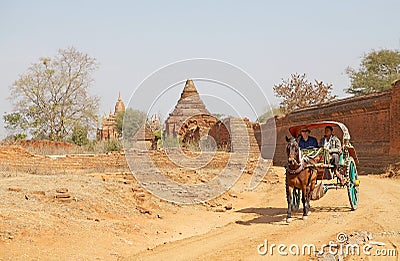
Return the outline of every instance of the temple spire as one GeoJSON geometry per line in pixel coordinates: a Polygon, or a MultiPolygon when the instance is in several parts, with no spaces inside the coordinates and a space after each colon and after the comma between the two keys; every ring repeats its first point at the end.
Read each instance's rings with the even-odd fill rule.
{"type": "Polygon", "coordinates": [[[174,109],[169,115],[166,121],[166,131],[167,135],[175,133],[177,134],[182,123],[187,119],[194,116],[199,115],[210,115],[210,113],[201,99],[199,94],[192,80],[188,79],[186,82],[180,97],[174,109]]]}
{"type": "Polygon", "coordinates": [[[117,114],[117,113],[125,111],[125,106],[123,101],[121,97],[121,93],[119,91],[118,98],[118,99],[115,106],[115,114],[117,114]]]}
{"type": "Polygon", "coordinates": [[[194,80],[188,79],[185,84],[184,88],[181,94],[181,99],[184,99],[190,96],[197,95],[197,96],[199,95],[193,81],[194,80]]]}

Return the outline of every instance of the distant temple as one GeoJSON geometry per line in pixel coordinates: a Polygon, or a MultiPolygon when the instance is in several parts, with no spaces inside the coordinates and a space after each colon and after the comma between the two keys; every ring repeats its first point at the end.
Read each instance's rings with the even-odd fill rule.
{"type": "Polygon", "coordinates": [[[250,122],[247,118],[240,118],[230,117],[220,120],[215,117],[208,111],[199,94],[192,80],[188,79],[186,82],[180,97],[174,109],[165,122],[164,136],[168,136],[179,137],[181,144],[199,144],[202,138],[210,139],[209,136],[211,136],[215,143],[205,140],[204,146],[212,148],[215,144],[219,150],[228,151],[249,151],[249,153],[260,153],[260,146],[255,134],[255,130],[259,129],[259,124],[250,122]],[[235,140],[231,139],[232,130],[235,135],[235,140]],[[249,143],[241,142],[248,139],[249,143]]]}
{"type": "MultiPolygon", "coordinates": [[[[178,138],[179,142],[185,146],[190,144],[198,147],[203,137],[210,139],[210,135],[216,143],[210,142],[211,147],[216,145],[217,149],[228,151],[239,151],[245,144],[240,141],[249,138],[251,150],[259,151],[259,142],[255,136],[255,131],[259,131],[259,124],[252,123],[247,119],[235,118],[231,117],[220,120],[215,117],[209,112],[201,98],[192,80],[188,79],[186,82],[180,97],[176,105],[164,123],[160,122],[156,115],[146,121],[136,132],[131,139],[133,145],[139,145],[149,149],[157,149],[157,144],[162,135],[164,138],[178,138]],[[240,142],[233,143],[231,140],[231,130],[235,130],[236,139],[240,142]]],[[[125,106],[119,94],[118,100],[116,103],[114,113],[110,112],[108,116],[104,115],[101,126],[97,130],[97,140],[101,141],[114,140],[121,138],[121,134],[118,130],[116,124],[117,113],[125,111],[125,106]]],[[[201,143],[208,146],[208,139],[201,143]]]]}
{"type": "Polygon", "coordinates": [[[117,130],[116,123],[116,118],[118,113],[121,112],[125,112],[125,106],[120,94],[119,95],[119,96],[115,106],[114,113],[110,110],[110,113],[107,117],[105,113],[102,120],[102,126],[97,129],[97,139],[98,141],[111,140],[118,139],[120,135],[119,131],[117,130]]]}
{"type": "Polygon", "coordinates": [[[192,80],[188,79],[186,82],[182,93],[173,111],[169,115],[169,116],[165,122],[165,129],[164,134],[167,136],[180,136],[183,143],[190,142],[197,142],[202,136],[206,135],[212,126],[215,125],[218,120],[212,116],[201,99],[199,94],[192,80]]]}
{"type": "Polygon", "coordinates": [[[156,136],[156,132],[160,131],[163,128],[158,119],[157,113],[156,115],[155,113],[151,119],[147,119],[145,124],[140,127],[136,132],[131,140],[137,143],[144,143],[145,147],[148,149],[157,149],[157,143],[160,137],[161,136],[156,136]]]}

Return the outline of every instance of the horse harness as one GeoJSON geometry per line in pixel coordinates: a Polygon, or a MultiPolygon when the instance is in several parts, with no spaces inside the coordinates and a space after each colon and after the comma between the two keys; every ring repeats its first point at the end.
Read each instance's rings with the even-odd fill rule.
{"type": "Polygon", "coordinates": [[[303,156],[305,157],[302,157],[300,166],[296,169],[291,169],[289,166],[289,164],[286,164],[286,173],[290,174],[291,175],[296,175],[300,173],[302,171],[307,168],[311,168],[314,169],[315,167],[315,165],[310,163],[309,158],[307,156],[303,156]]]}
{"type": "Polygon", "coordinates": [[[290,174],[291,175],[296,175],[300,173],[304,168],[304,163],[303,163],[296,169],[291,169],[289,166],[289,164],[286,165],[286,173],[290,174]]]}

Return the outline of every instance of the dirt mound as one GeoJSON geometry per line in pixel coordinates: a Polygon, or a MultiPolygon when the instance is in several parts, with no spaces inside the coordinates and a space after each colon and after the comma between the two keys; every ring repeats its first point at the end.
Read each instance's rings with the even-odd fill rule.
{"type": "Polygon", "coordinates": [[[77,147],[76,145],[71,143],[65,142],[61,142],[45,140],[22,140],[15,143],[23,147],[31,146],[32,147],[37,147],[41,148],[46,146],[60,148],[73,148],[77,147]]]}
{"type": "Polygon", "coordinates": [[[44,140],[23,140],[15,143],[15,145],[18,145],[28,150],[33,153],[38,154],[63,154],[70,153],[75,151],[80,147],[76,145],[71,143],[65,142],[60,142],[44,140]]]}
{"type": "Polygon", "coordinates": [[[34,156],[32,153],[25,149],[20,146],[12,145],[10,146],[0,146],[0,158],[4,159],[7,158],[12,157],[10,158],[25,157],[30,157],[34,156]]]}
{"type": "Polygon", "coordinates": [[[10,142],[4,141],[0,143],[0,146],[19,146],[25,149],[31,153],[37,155],[58,155],[69,154],[82,153],[83,151],[82,147],[76,145],[71,143],[65,142],[61,142],[45,140],[22,140],[20,141],[10,142]]]}

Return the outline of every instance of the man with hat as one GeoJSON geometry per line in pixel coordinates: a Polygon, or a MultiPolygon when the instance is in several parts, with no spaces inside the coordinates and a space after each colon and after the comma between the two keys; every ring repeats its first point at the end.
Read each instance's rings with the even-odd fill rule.
{"type": "Polygon", "coordinates": [[[305,127],[301,129],[301,137],[299,142],[299,146],[301,149],[318,148],[318,143],[316,138],[311,136],[309,136],[311,131],[306,127],[305,127]]]}

